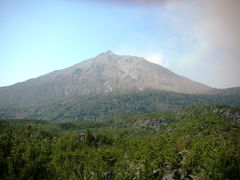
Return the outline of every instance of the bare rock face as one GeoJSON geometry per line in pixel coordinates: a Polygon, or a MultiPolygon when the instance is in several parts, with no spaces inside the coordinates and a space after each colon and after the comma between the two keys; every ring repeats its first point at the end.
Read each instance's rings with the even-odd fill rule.
{"type": "Polygon", "coordinates": [[[99,55],[96,57],[75,65],[69,68],[51,73],[41,78],[47,80],[56,85],[54,86],[55,94],[61,91],[63,96],[67,96],[82,95],[94,93],[103,93],[115,91],[140,91],[148,89],[172,91],[177,92],[193,94],[199,94],[207,92],[211,89],[204,85],[180,76],[172,72],[167,69],[155,64],[153,64],[140,57],[126,56],[120,56],[109,51],[99,55]]]}
{"type": "Polygon", "coordinates": [[[179,76],[172,72],[158,65],[149,62],[142,58],[129,56],[122,56],[116,55],[110,51],[109,51],[94,58],[76,65],[70,68],[66,69],[64,74],[62,74],[62,80],[69,79],[69,81],[65,83],[65,89],[67,93],[64,95],[71,95],[76,93],[80,94],[89,93],[99,93],[115,91],[140,91],[148,89],[162,90],[193,94],[204,93],[210,90],[210,88],[202,84],[195,82],[183,77],[179,76]]]}
{"type": "Polygon", "coordinates": [[[10,86],[0,88],[0,102],[23,103],[34,103],[44,101],[50,101],[82,95],[107,93],[110,92],[125,92],[132,91],[155,90],[163,90],[189,94],[203,94],[211,91],[211,88],[178,75],[163,67],[149,62],[143,58],[138,57],[117,55],[110,51],[96,56],[96,57],[82,62],[65,69],[52,72],[43,76],[10,86]]]}

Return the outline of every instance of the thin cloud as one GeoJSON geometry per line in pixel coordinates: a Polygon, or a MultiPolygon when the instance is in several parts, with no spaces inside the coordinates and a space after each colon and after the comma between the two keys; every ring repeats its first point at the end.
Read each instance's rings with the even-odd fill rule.
{"type": "Polygon", "coordinates": [[[240,20],[239,22],[240,14],[240,0],[231,0],[227,1],[223,0],[214,0],[208,1],[206,0],[202,2],[202,6],[206,8],[206,14],[203,15],[201,22],[197,25],[198,30],[196,32],[199,40],[204,41],[207,49],[208,50],[206,54],[202,54],[200,58],[207,60],[208,72],[212,71],[211,75],[215,82],[216,86],[221,87],[240,86],[240,69],[239,71],[240,63],[240,20]]]}
{"type": "Polygon", "coordinates": [[[173,67],[173,70],[179,73],[210,85],[221,88],[237,86],[240,86],[240,35],[240,20],[239,22],[240,14],[240,0],[231,0],[227,1],[223,0],[198,0],[179,5],[175,4],[171,6],[167,6],[165,9],[166,18],[173,28],[178,30],[176,34],[176,41],[180,41],[183,45],[189,43],[192,45],[187,53],[177,58],[182,60],[173,59],[167,60],[178,65],[173,67]]]}

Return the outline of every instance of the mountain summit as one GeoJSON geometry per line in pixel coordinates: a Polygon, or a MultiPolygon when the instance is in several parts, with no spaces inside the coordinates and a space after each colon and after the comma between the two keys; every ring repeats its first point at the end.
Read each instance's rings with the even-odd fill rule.
{"type": "Polygon", "coordinates": [[[140,91],[148,89],[161,90],[172,91],[177,92],[194,94],[205,93],[211,89],[204,85],[190,80],[184,77],[178,75],[172,72],[167,69],[155,64],[151,63],[147,61],[143,58],[131,56],[123,56],[114,54],[112,51],[108,51],[99,55],[92,59],[83,62],[67,69],[65,75],[64,70],[58,72],[58,77],[61,76],[61,83],[65,78],[69,80],[64,84],[64,88],[65,96],[71,96],[77,94],[102,93],[106,92],[119,91],[140,91]]]}
{"type": "Polygon", "coordinates": [[[112,92],[124,92],[150,90],[162,90],[182,93],[191,94],[203,94],[211,90],[211,88],[178,75],[163,67],[149,62],[143,58],[124,55],[115,55],[112,51],[108,51],[93,58],[67,68],[62,70],[58,70],[40,77],[10,86],[0,88],[0,100],[2,103],[7,102],[17,103],[22,102],[33,103],[41,101],[49,101],[78,96],[92,94],[98,94],[112,92]]]}

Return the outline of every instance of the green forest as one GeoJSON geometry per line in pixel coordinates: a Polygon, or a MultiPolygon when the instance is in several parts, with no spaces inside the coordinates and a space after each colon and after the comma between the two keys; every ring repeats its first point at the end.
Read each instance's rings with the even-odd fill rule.
{"type": "Polygon", "coordinates": [[[229,106],[199,105],[190,107],[174,112],[164,112],[142,113],[135,115],[126,115],[110,117],[104,119],[86,120],[62,121],[4,119],[0,120],[0,179],[71,179],[105,179],[109,180],[114,179],[160,179],[170,177],[174,179],[230,179],[235,180],[240,178],[240,106],[229,106]]]}
{"type": "MultiPolygon", "coordinates": [[[[121,93],[115,92],[103,94],[94,94],[69,98],[56,101],[51,101],[51,97],[49,97],[49,101],[34,103],[35,102],[32,98],[29,102],[22,101],[24,102],[19,103],[17,98],[9,98],[9,101],[0,101],[0,119],[42,119],[59,121],[64,120],[75,120],[88,119],[86,120],[104,119],[113,116],[117,116],[123,114],[133,115],[141,113],[160,112],[170,111],[174,112],[190,106],[203,104],[208,105],[216,104],[221,105],[240,105],[240,89],[238,88],[231,91],[229,89],[226,93],[203,95],[193,95],[164,91],[148,90],[137,92],[123,92],[121,93]]],[[[44,94],[39,98],[44,99],[46,95],[44,94]]]]}

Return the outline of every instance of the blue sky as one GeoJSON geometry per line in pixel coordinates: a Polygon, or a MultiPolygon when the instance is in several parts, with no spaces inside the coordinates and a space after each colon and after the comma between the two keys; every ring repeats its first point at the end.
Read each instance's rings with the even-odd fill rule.
{"type": "MultiPolygon", "coordinates": [[[[236,86],[240,86],[238,78],[239,70],[232,68],[239,64],[235,61],[226,61],[232,53],[231,44],[226,48],[220,45],[224,41],[217,42],[214,40],[219,38],[210,38],[211,32],[215,27],[209,28],[209,24],[214,24],[217,20],[211,17],[208,4],[202,4],[197,2],[191,3],[187,0],[183,3],[176,3],[171,1],[163,3],[135,3],[131,4],[121,3],[109,3],[110,1],[93,2],[77,0],[53,0],[49,1],[45,0],[40,1],[14,0],[0,0],[0,7],[0,86],[4,86],[9,85],[45,74],[57,69],[61,69],[72,65],[97,55],[110,49],[117,54],[126,54],[144,57],[150,61],[161,65],[179,74],[214,87],[218,87],[222,88],[236,86]],[[229,77],[222,77],[222,71],[226,71],[231,72],[229,77]],[[221,57],[226,56],[224,61],[221,57]],[[223,60],[215,61],[219,58],[223,60]]],[[[217,32],[213,34],[221,34],[221,32],[217,32]]]]}

